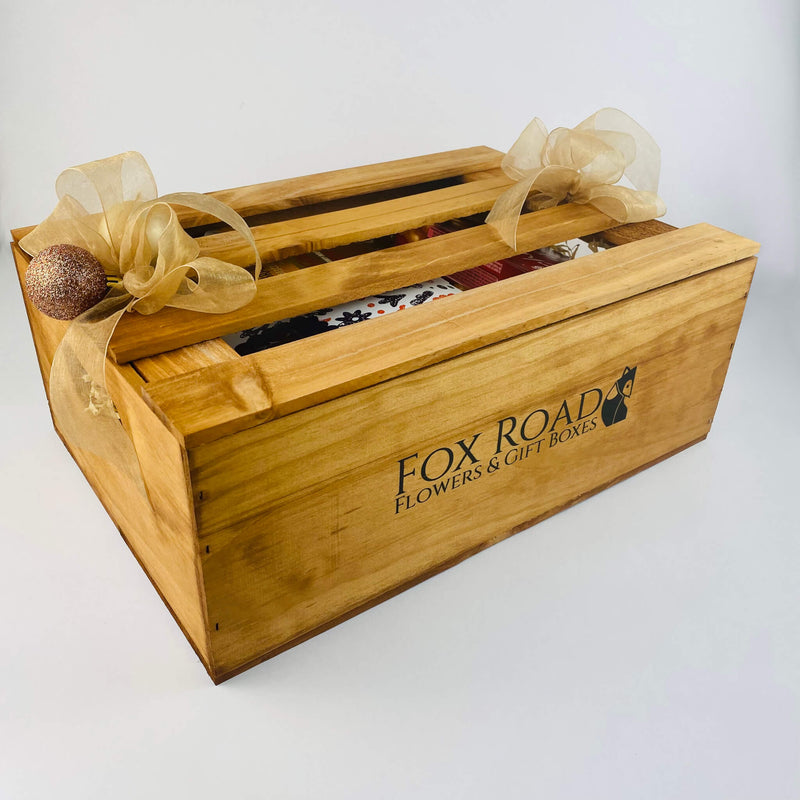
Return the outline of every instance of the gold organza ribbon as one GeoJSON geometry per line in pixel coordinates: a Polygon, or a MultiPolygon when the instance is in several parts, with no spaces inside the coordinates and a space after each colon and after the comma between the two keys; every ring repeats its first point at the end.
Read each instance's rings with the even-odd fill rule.
{"type": "Polygon", "coordinates": [[[155,179],[142,154],[129,152],[65,170],[55,182],[59,201],[52,214],[19,242],[31,256],[54,244],[73,244],[90,251],[100,262],[114,285],[103,300],[71,323],[53,358],[50,376],[50,405],[59,430],[68,442],[103,457],[134,480],[141,489],[141,475],[133,446],[120,422],[106,390],[105,371],[107,347],[121,316],[128,310],[151,315],[167,305],[207,313],[225,313],[245,305],[254,297],[262,263],[252,234],[242,217],[228,206],[207,195],[181,192],[158,197],[155,179]],[[199,256],[199,244],[183,230],[172,204],[188,207],[213,215],[241,234],[253,246],[255,273],[218,259],[199,256]]]}
{"type": "Polygon", "coordinates": [[[537,210],[554,206],[564,201],[590,204],[621,223],[645,221],[663,215],[667,209],[657,193],[660,168],[660,149],[650,134],[629,116],[618,109],[603,108],[572,129],[558,127],[549,133],[538,117],[529,124],[502,160],[503,172],[517,182],[498,197],[486,220],[509,246],[516,250],[516,231],[522,209],[537,210]],[[614,184],[626,177],[634,188],[614,184]]]}

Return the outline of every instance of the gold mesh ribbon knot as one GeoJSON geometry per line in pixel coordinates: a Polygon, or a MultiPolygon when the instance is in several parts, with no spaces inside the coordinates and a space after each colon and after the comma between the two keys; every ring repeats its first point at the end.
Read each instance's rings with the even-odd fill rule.
{"type": "Polygon", "coordinates": [[[549,133],[541,120],[536,117],[525,129],[503,159],[501,168],[516,183],[498,197],[486,220],[515,251],[517,225],[524,206],[529,210],[548,208],[563,202],[588,203],[621,223],[645,221],[663,215],[667,209],[657,193],[660,168],[660,149],[648,132],[624,112],[613,108],[606,108],[598,111],[572,129],[558,127],[549,133]],[[615,184],[624,177],[631,182],[633,188],[615,184]]]}
{"type": "Polygon", "coordinates": [[[241,216],[228,206],[207,195],[183,192],[158,197],[155,179],[142,154],[129,152],[62,171],[55,184],[59,201],[51,215],[20,241],[20,246],[31,256],[54,244],[72,244],[90,251],[100,262],[114,286],[104,299],[71,323],[54,356],[50,376],[50,405],[58,428],[69,443],[102,456],[134,480],[141,489],[142,481],[135,451],[109,399],[105,379],[106,352],[115,327],[126,310],[151,315],[167,305],[207,313],[225,313],[245,305],[254,297],[262,263],[251,231],[241,216]],[[199,256],[199,244],[183,230],[172,204],[192,208],[215,216],[242,235],[254,250],[254,274],[239,266],[213,258],[199,256]]]}

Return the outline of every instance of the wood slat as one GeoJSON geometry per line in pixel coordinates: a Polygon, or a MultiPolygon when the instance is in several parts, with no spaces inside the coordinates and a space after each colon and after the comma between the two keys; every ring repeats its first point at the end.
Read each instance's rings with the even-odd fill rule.
{"type": "MultiPolygon", "coordinates": [[[[458,176],[465,173],[493,169],[499,166],[503,156],[501,152],[485,146],[478,146],[332,171],[207,193],[232,207],[242,216],[247,216],[333,200],[458,176]]],[[[180,209],[179,216],[185,228],[216,222],[216,218],[188,209],[180,209]]]]}
{"type": "MultiPolygon", "coordinates": [[[[459,176],[465,173],[497,169],[504,154],[485,145],[372,164],[210,192],[206,194],[227,204],[244,217],[381,191],[459,176]]],[[[176,206],[182,225],[187,228],[219,222],[215,217],[194,210],[176,206]]],[[[11,230],[15,244],[36,226],[28,226],[11,230]]]]}
{"type": "MultiPolygon", "coordinates": [[[[364,241],[455,218],[488,211],[502,190],[512,183],[506,176],[490,178],[355,207],[252,227],[252,232],[263,261],[273,261],[355,242],[364,241]]],[[[229,231],[198,238],[201,255],[215,258],[242,266],[249,266],[254,262],[252,249],[237,232],[229,231]]]]}
{"type": "Polygon", "coordinates": [[[472,182],[481,180],[492,177],[500,177],[504,175],[502,168],[499,166],[493,169],[483,170],[467,173],[460,177],[463,182],[472,182]]]}
{"type": "MultiPolygon", "coordinates": [[[[513,251],[486,225],[387,249],[259,281],[257,297],[246,306],[228,314],[203,314],[168,308],[146,318],[136,314],[127,314],[121,321],[110,344],[109,355],[120,363],[240,331],[248,328],[431,279],[513,255],[513,251]]],[[[522,215],[518,232],[518,250],[528,251],[558,243],[567,239],[599,232],[614,224],[614,220],[590,206],[571,204],[522,215]]]]}
{"type": "Polygon", "coordinates": [[[754,255],[758,250],[757,243],[705,224],[667,233],[440,300],[418,308],[284,345],[188,375],[147,386],[146,394],[157,413],[191,447],[322,402],[472,350],[494,343],[754,255]]]}
{"type": "Polygon", "coordinates": [[[613,228],[603,232],[603,239],[608,243],[612,245],[620,245],[657,235],[676,230],[676,227],[658,219],[654,219],[645,222],[631,223],[613,228]]]}
{"type": "Polygon", "coordinates": [[[147,382],[161,380],[189,372],[207,366],[211,366],[230,360],[237,360],[239,357],[231,347],[224,341],[220,339],[214,339],[208,341],[171,351],[152,357],[141,359],[133,364],[136,370],[147,382]]]}

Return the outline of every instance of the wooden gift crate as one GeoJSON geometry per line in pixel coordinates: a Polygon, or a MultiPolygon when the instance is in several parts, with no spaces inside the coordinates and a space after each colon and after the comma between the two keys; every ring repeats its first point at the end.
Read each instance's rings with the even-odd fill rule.
{"type": "MultiPolygon", "coordinates": [[[[566,205],[522,216],[517,249],[525,251],[599,233],[613,246],[586,257],[241,358],[220,336],[477,266],[512,254],[486,225],[261,279],[256,300],[234,313],[215,315],[165,309],[153,317],[126,314],[110,345],[107,383],[135,447],[151,497],[150,505],[117,472],[92,454],[74,448],[73,456],[216,683],[222,681],[533,523],[704,438],[711,425],[755,266],[757,243],[703,223],[679,230],[659,222],[621,226],[590,206],[566,205]],[[625,418],[606,425],[602,411],[627,367],[634,380],[625,418]]],[[[509,181],[499,169],[501,153],[480,147],[213,193],[249,219],[265,263],[486,211],[509,181]]],[[[201,238],[201,252],[245,265],[253,258],[238,235],[208,227],[214,221],[184,209],[181,223],[201,238]]],[[[66,326],[26,305],[46,390],[51,358],[66,326]]],[[[21,281],[29,260],[15,243],[13,249],[21,281]]]]}

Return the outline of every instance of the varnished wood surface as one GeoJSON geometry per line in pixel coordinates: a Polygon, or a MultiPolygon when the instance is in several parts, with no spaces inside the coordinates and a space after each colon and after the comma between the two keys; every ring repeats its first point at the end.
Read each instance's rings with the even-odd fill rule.
{"type": "MultiPolygon", "coordinates": [[[[753,258],[707,273],[708,281],[699,276],[555,324],[361,390],[189,450],[195,494],[204,493],[196,508],[200,535],[224,529],[234,509],[237,516],[250,517],[307,491],[324,490],[329,483],[349,479],[362,468],[396,463],[396,458],[428,447],[453,434],[508,415],[513,394],[520,396],[519,405],[569,392],[604,375],[593,376],[607,360],[629,359],[618,368],[633,365],[633,349],[656,359],[667,341],[671,349],[663,369],[672,368],[680,360],[680,347],[691,338],[682,325],[695,314],[701,318],[696,324],[714,326],[719,298],[708,296],[711,287],[729,284],[725,298],[737,308],[743,303],[754,267],[753,258]],[[594,333],[600,319],[612,334],[594,333]],[[655,343],[658,322],[668,337],[655,343]],[[260,452],[244,458],[241,454],[260,452]]],[[[711,370],[703,382],[704,393],[721,384],[722,376],[711,370]]],[[[677,419],[664,419],[664,431],[682,428],[677,419]]],[[[696,371],[704,369],[698,343],[696,371]]],[[[666,371],[660,380],[673,379],[666,371]]]]}
{"type": "Polygon", "coordinates": [[[755,262],[746,259],[409,374],[192,450],[190,457],[202,550],[212,641],[218,675],[225,675],[275,649],[477,549],[498,541],[527,523],[704,436],[711,425],[755,262]],[[607,428],[603,426],[477,480],[396,515],[399,458],[468,439],[477,432],[491,439],[499,420],[543,407],[556,409],[566,396],[574,401],[581,390],[599,386],[606,392],[627,365],[638,367],[627,420],[607,428]]]}
{"type": "MultiPolygon", "coordinates": [[[[123,419],[134,446],[148,495],[147,500],[127,480],[115,488],[114,501],[121,506],[130,507],[128,525],[120,526],[127,541],[189,636],[196,651],[202,655],[206,668],[213,672],[213,655],[210,649],[204,587],[196,531],[192,492],[186,452],[169,432],[150,412],[142,401],[141,394],[116,370],[110,369],[107,374],[108,388],[117,409],[123,419]]],[[[97,483],[105,488],[108,471],[106,461],[96,458],[91,471],[84,473],[97,492],[97,483]]]]}
{"type": "MultiPolygon", "coordinates": [[[[506,176],[499,176],[456,185],[360,206],[251,227],[262,261],[272,261],[351,243],[365,241],[456,218],[489,211],[500,193],[512,183],[506,176]]],[[[232,231],[208,235],[198,239],[201,255],[244,266],[252,265],[254,259],[252,249],[238,233],[232,231]]]]}
{"type": "MultiPolygon", "coordinates": [[[[207,193],[229,205],[242,216],[246,217],[266,212],[307,205],[355,196],[457,176],[467,173],[499,167],[503,153],[483,145],[344,169],[207,193]]],[[[186,209],[178,213],[185,228],[217,221],[203,214],[186,209]]]]}
{"type": "Polygon", "coordinates": [[[644,222],[628,224],[612,228],[603,232],[603,239],[610,244],[615,245],[620,245],[625,244],[676,230],[676,227],[658,219],[655,219],[644,222]]]}
{"type": "Polygon", "coordinates": [[[217,365],[225,361],[238,360],[239,356],[235,352],[226,342],[220,339],[214,339],[178,349],[169,351],[156,356],[141,359],[133,363],[134,368],[148,382],[162,380],[190,372],[203,367],[217,365]]]}
{"type": "Polygon", "coordinates": [[[563,319],[752,255],[759,248],[754,242],[703,224],[661,235],[440,300],[379,319],[371,320],[231,361],[181,377],[148,385],[145,393],[160,416],[191,447],[414,370],[563,319]]]}
{"type": "Polygon", "coordinates": [[[407,590],[479,553],[504,539],[521,532],[574,505],[685,450],[690,447],[703,441],[707,437],[703,436],[698,439],[681,446],[621,476],[595,487],[583,494],[534,518],[525,521],[495,540],[488,539],[471,548],[412,577],[406,582],[393,587],[382,594],[370,598],[358,605],[352,607],[342,614],[323,621],[317,625],[274,647],[262,652],[228,670],[223,669],[211,674],[213,682],[218,685],[336,626],[381,603],[389,600],[407,590]]]}
{"type": "MultiPolygon", "coordinates": [[[[515,254],[487,225],[477,227],[366,254],[259,281],[258,294],[247,306],[227,314],[202,314],[178,309],[166,308],[147,319],[135,314],[124,315],[110,344],[109,351],[113,358],[122,363],[242,330],[248,328],[427,280],[510,256],[515,254]]],[[[572,204],[523,215],[519,223],[518,246],[521,252],[555,244],[570,238],[598,232],[608,228],[615,221],[590,206],[572,204]]]]}

